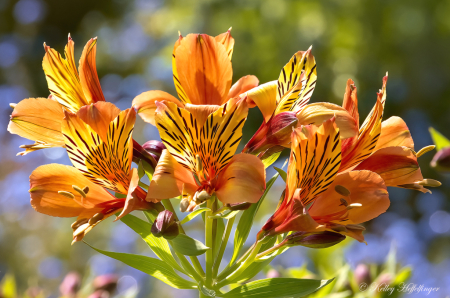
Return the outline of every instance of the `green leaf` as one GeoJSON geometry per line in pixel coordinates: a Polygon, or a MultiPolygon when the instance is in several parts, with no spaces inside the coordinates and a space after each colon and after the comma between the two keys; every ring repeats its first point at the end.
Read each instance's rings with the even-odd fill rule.
{"type": "Polygon", "coordinates": [[[86,243],[88,245],[96,251],[112,258],[120,261],[131,267],[132,267],[152,276],[177,289],[194,289],[198,286],[194,283],[186,280],[181,277],[174,271],[172,267],[165,262],[157,259],[144,256],[125,253],[110,252],[98,249],[86,243]]]}
{"type": "Polygon", "coordinates": [[[138,175],[139,179],[143,179],[141,178],[145,175],[145,171],[143,167],[143,163],[141,159],[139,162],[138,169],[138,175]]]}
{"type": "Polygon", "coordinates": [[[282,150],[271,155],[267,158],[262,159],[263,165],[264,163],[265,168],[267,168],[271,165],[278,159],[282,152],[282,150]]]}
{"type": "Polygon", "coordinates": [[[279,168],[275,167],[274,168],[280,175],[284,182],[286,182],[287,177],[287,173],[283,170],[279,168]]]}
{"type": "Polygon", "coordinates": [[[248,209],[244,211],[240,219],[236,229],[234,241],[234,251],[230,263],[231,264],[236,260],[248,236],[253,223],[254,218],[261,204],[264,200],[267,194],[272,186],[279,175],[277,172],[267,183],[265,192],[257,203],[251,205],[248,209]]]}
{"type": "Polygon", "coordinates": [[[283,278],[274,278],[270,279],[264,279],[251,282],[238,287],[220,296],[226,298],[230,297],[235,298],[253,297],[264,298],[283,298],[302,297],[316,291],[331,282],[333,280],[319,280],[305,279],[283,278]]]}
{"type": "Polygon", "coordinates": [[[430,133],[437,150],[438,151],[444,148],[449,147],[450,147],[450,140],[449,140],[444,136],[433,128],[431,127],[430,126],[429,131],[430,133]]]}
{"type": "Polygon", "coordinates": [[[186,235],[182,234],[179,234],[178,236],[171,240],[171,244],[175,251],[184,255],[191,256],[197,256],[205,253],[205,251],[211,248],[206,247],[203,243],[186,235]]]}
{"type": "Polygon", "coordinates": [[[116,198],[126,198],[127,195],[119,193],[116,192],[115,195],[116,198]]]}
{"type": "Polygon", "coordinates": [[[159,258],[177,270],[185,274],[186,272],[176,261],[172,255],[170,248],[167,241],[162,237],[155,237],[151,232],[151,224],[132,215],[130,214],[125,216],[120,220],[123,222],[129,227],[142,237],[142,238],[159,258]]]}
{"type": "Polygon", "coordinates": [[[218,213],[214,215],[210,216],[210,218],[216,219],[218,218],[229,219],[235,216],[239,213],[240,210],[223,210],[223,212],[218,213]]]}
{"type": "Polygon", "coordinates": [[[14,298],[18,297],[17,294],[16,283],[13,275],[11,274],[6,274],[1,282],[0,287],[0,294],[2,294],[2,297],[7,298],[14,298]]]}
{"type": "Polygon", "coordinates": [[[207,297],[216,297],[216,292],[213,290],[209,289],[204,286],[202,282],[200,282],[198,288],[201,293],[207,297]]]}
{"type": "Polygon", "coordinates": [[[200,208],[196,210],[195,210],[187,215],[184,219],[180,221],[180,224],[184,224],[190,221],[203,212],[211,210],[209,208],[203,207],[205,208],[200,208]]]}

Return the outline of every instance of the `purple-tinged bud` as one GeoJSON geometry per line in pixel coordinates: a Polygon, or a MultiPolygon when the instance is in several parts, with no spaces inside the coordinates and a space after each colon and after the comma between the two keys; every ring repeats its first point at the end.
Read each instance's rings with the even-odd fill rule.
{"type": "Polygon", "coordinates": [[[75,297],[80,287],[81,283],[81,278],[79,274],[75,272],[71,272],[66,275],[59,288],[61,295],[65,297],[75,297]]]}
{"type": "Polygon", "coordinates": [[[393,280],[392,279],[392,275],[389,273],[382,273],[377,279],[377,284],[380,285],[390,285],[393,280]]]}
{"type": "Polygon", "coordinates": [[[294,233],[287,237],[287,245],[292,246],[299,245],[311,248],[325,248],[333,246],[344,240],[346,237],[342,234],[326,231],[322,232],[312,233],[302,232],[298,232],[294,233]]]}
{"type": "Polygon", "coordinates": [[[446,171],[450,171],[450,147],[448,147],[438,151],[433,158],[431,162],[431,166],[446,171]]]}
{"type": "Polygon", "coordinates": [[[114,292],[116,290],[118,279],[117,275],[113,274],[104,274],[106,275],[101,275],[96,277],[93,282],[93,286],[96,291],[104,291],[109,293],[110,294],[114,292]]]}
{"type": "Polygon", "coordinates": [[[266,150],[275,146],[281,146],[288,147],[290,143],[291,139],[292,128],[295,128],[297,126],[298,120],[294,112],[283,112],[276,115],[272,118],[266,123],[264,122],[255,134],[246,145],[242,152],[256,155],[266,150]]]}
{"type": "Polygon", "coordinates": [[[272,268],[272,269],[269,270],[266,275],[267,278],[277,278],[281,277],[281,275],[277,270],[272,268]]]}
{"type": "Polygon", "coordinates": [[[158,160],[161,155],[163,150],[167,148],[165,146],[161,141],[155,140],[150,140],[143,144],[142,147],[148,152],[158,157],[158,160]]]}
{"type": "Polygon", "coordinates": [[[167,239],[172,239],[176,237],[179,233],[179,229],[178,224],[175,220],[174,214],[170,211],[167,210],[160,212],[157,217],[151,228],[151,230],[152,234],[156,237],[161,237],[161,236],[167,239]]]}
{"type": "Polygon", "coordinates": [[[97,290],[95,291],[87,297],[90,298],[110,298],[111,296],[111,294],[106,291],[102,290],[97,290]]]}
{"type": "Polygon", "coordinates": [[[354,276],[356,284],[359,285],[363,283],[367,284],[371,284],[371,276],[369,267],[365,264],[358,264],[354,271],[354,276]]]}

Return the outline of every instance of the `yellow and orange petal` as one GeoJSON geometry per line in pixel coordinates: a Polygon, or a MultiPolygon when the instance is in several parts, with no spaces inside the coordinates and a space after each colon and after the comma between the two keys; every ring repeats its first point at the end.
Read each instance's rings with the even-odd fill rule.
{"type": "Polygon", "coordinates": [[[82,53],[79,64],[79,73],[80,81],[87,103],[93,103],[105,100],[100,84],[97,72],[96,65],[96,52],[97,38],[92,38],[86,44],[82,53]]]}
{"type": "Polygon", "coordinates": [[[133,99],[132,105],[137,111],[141,118],[146,122],[156,126],[155,118],[155,114],[157,106],[156,107],[156,102],[171,102],[175,104],[180,107],[184,107],[184,104],[177,99],[173,96],[163,91],[155,90],[151,90],[153,91],[148,91],[140,94],[133,99]]]}

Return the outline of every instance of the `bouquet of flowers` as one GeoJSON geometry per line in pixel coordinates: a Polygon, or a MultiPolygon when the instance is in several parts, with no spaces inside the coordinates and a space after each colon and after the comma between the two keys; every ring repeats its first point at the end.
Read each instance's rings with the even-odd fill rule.
{"type": "Polygon", "coordinates": [[[405,122],[399,116],[382,120],[386,97],[387,74],[382,81],[382,87],[375,98],[373,108],[361,125],[359,119],[357,89],[353,81],[347,80],[342,106],[326,102],[309,103],[317,81],[316,63],[311,49],[295,53],[282,69],[278,79],[260,85],[257,77],[250,75],[241,78],[232,85],[232,58],[234,41],[229,30],[215,37],[199,34],[179,35],[172,53],[173,76],[178,98],[162,91],[154,90],[142,93],[133,100],[129,109],[122,111],[104,98],[96,70],[96,38],[89,40],[84,49],[77,69],[74,57],[74,43],[69,34],[64,57],[46,44],[43,65],[50,93],[49,98],[28,98],[14,105],[8,130],[36,143],[20,146],[25,149],[19,156],[50,147],[64,147],[74,166],[51,164],[38,167],[30,176],[31,205],[37,212],[58,217],[77,217],[72,226],[74,243],[83,240],[88,232],[107,218],[114,215],[141,236],[158,258],[93,249],[144,272],[175,288],[198,290],[201,297],[299,297],[313,292],[333,281],[291,278],[270,278],[248,282],[277,256],[291,247],[300,245],[316,249],[334,246],[349,236],[364,243],[363,224],[385,212],[390,205],[387,186],[407,188],[429,193],[428,187],[440,186],[438,181],[423,178],[418,163],[418,158],[435,147],[429,146],[417,151],[405,122]],[[285,180],[286,186],[272,215],[262,227],[248,250],[243,249],[257,211],[277,178],[285,180]],[[236,154],[249,109],[256,107],[261,111],[264,121],[242,151],[236,154]],[[161,141],[153,140],[141,145],[132,138],[136,114],[159,130],[161,141]],[[205,243],[188,236],[183,225],[200,215],[204,221],[205,243]],[[286,172],[276,167],[277,174],[266,181],[266,168],[272,165],[286,148],[291,150],[286,172]],[[236,220],[232,258],[225,267],[220,264],[236,220]],[[143,212],[145,219],[129,214],[138,210],[143,212]],[[205,256],[204,267],[198,259],[205,256]]]}

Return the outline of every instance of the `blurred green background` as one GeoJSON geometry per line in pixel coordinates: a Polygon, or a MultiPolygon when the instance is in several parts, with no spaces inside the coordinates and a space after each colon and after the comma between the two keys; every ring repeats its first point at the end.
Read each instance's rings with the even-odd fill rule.
{"type": "MultiPolygon", "coordinates": [[[[122,109],[130,107],[132,99],[143,91],[158,89],[174,94],[171,65],[171,52],[180,30],[182,34],[195,33],[220,34],[232,26],[232,35],[236,41],[233,57],[234,82],[243,75],[255,74],[261,83],[276,79],[282,67],[296,51],[305,50],[311,45],[317,62],[318,80],[311,102],[328,101],[341,104],[347,78],[353,78],[357,84],[361,118],[365,117],[375,102],[382,77],[389,71],[385,119],[396,114],[406,121],[412,133],[417,150],[432,143],[427,129],[431,125],[449,137],[450,81],[450,0],[365,0],[294,1],[282,0],[194,0],[174,1],[152,0],[118,1],[0,0],[0,138],[1,142],[0,167],[0,279],[7,272],[14,273],[21,291],[31,287],[44,288],[46,296],[57,297],[59,284],[67,272],[75,270],[85,277],[114,272],[120,276],[118,293],[134,288],[140,297],[170,297],[181,293],[101,255],[79,242],[71,247],[71,219],[58,219],[36,213],[29,205],[28,177],[33,169],[40,165],[54,162],[70,164],[64,149],[48,149],[17,157],[18,146],[30,142],[5,131],[12,111],[8,105],[29,97],[45,97],[49,94],[41,64],[44,53],[43,42],[62,53],[69,31],[75,42],[76,60],[89,38],[98,36],[97,67],[105,97],[122,109]]],[[[413,268],[412,282],[441,288],[436,297],[450,292],[450,177],[429,168],[432,152],[419,159],[424,176],[442,181],[445,186],[433,190],[433,194],[423,194],[409,190],[390,189],[391,206],[388,212],[370,223],[366,235],[368,246],[352,241],[345,251],[346,261],[354,268],[361,262],[383,262],[393,241],[399,253],[399,261],[413,268]]],[[[147,253],[146,247],[125,225],[108,220],[86,236],[86,241],[100,248],[124,252],[147,253]]],[[[314,265],[307,249],[293,248],[274,261],[274,266],[300,266],[305,263],[314,273],[314,265]]],[[[271,192],[271,199],[264,203],[260,221],[256,225],[254,234],[273,211],[283,187],[280,179],[271,192]]],[[[157,130],[139,119],[134,134],[135,139],[142,143],[151,139],[158,139],[157,130]]],[[[245,126],[243,146],[260,125],[262,118],[258,110],[253,109],[245,126]]],[[[199,223],[191,223],[192,236],[202,239],[199,223]]],[[[268,177],[274,173],[273,169],[268,169],[268,177]]]]}

